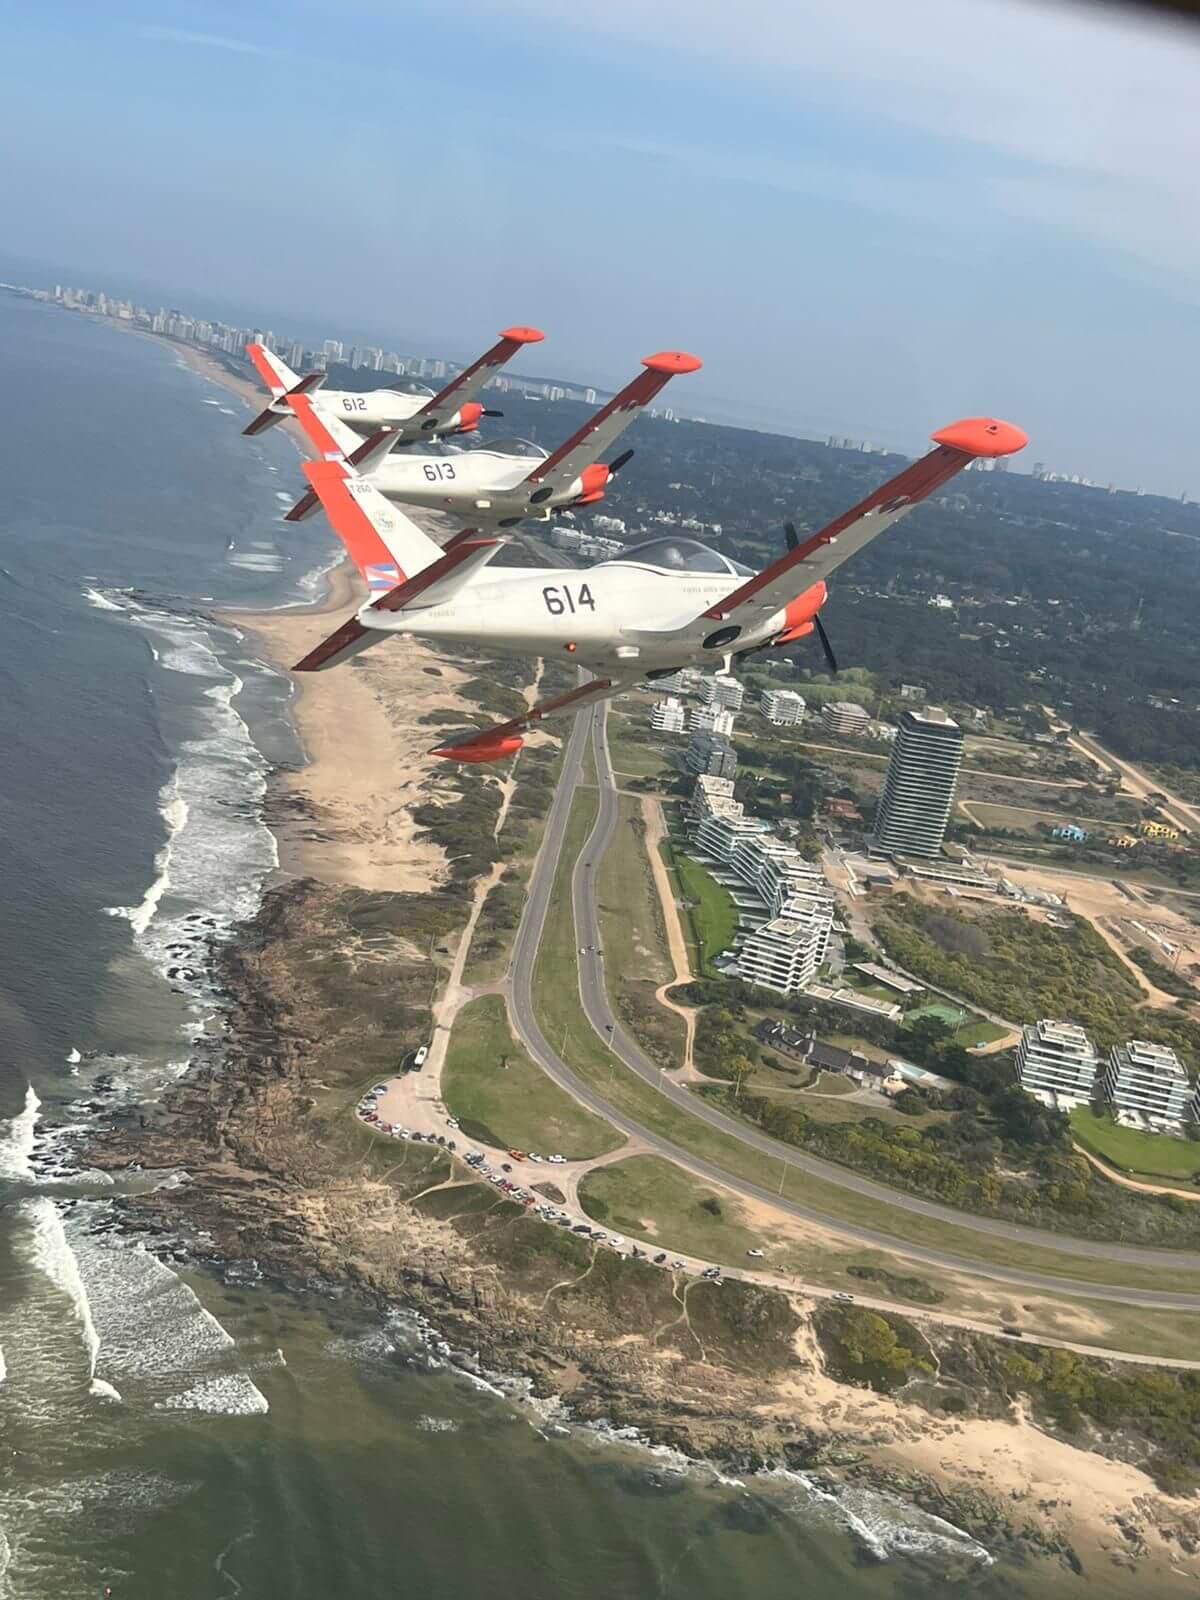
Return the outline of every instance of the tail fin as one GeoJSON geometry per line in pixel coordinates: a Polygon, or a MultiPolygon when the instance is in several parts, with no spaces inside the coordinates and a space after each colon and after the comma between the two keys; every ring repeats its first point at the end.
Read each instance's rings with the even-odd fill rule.
{"type": "Polygon", "coordinates": [[[365,580],[375,599],[429,567],[443,555],[440,547],[364,479],[353,477],[342,462],[321,461],[304,463],[304,474],[323,507],[335,533],[342,541],[365,580]]]}
{"type": "Polygon", "coordinates": [[[289,404],[291,398],[313,393],[324,384],[326,374],[315,370],[300,378],[293,388],[272,398],[269,404],[243,430],[244,435],[253,436],[283,420],[293,414],[289,404]]]}
{"type": "MultiPolygon", "coordinates": [[[[391,450],[400,434],[399,429],[385,428],[378,431],[362,442],[345,458],[346,467],[352,470],[351,475],[368,475],[391,450]]],[[[310,487],[285,515],[285,520],[296,522],[303,521],[318,509],[320,502],[315,490],[310,487]]],[[[317,442],[306,424],[305,430],[313,441],[317,442]]],[[[327,453],[326,459],[332,459],[327,453]]]]}

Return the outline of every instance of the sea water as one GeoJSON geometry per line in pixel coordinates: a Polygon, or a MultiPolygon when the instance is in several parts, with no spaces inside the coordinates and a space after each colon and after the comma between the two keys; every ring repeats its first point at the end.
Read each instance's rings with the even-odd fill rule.
{"type": "Polygon", "coordinates": [[[311,599],[336,554],[321,518],[294,527],[280,521],[297,479],[297,450],[281,431],[242,439],[243,406],[163,345],[57,309],[0,295],[0,423],[10,446],[0,507],[0,863],[5,909],[0,924],[0,1600],[60,1600],[112,1591],[115,1600],[214,1600],[223,1596],[350,1600],[409,1594],[433,1599],[514,1589],[529,1597],[687,1596],[691,1600],[1021,1593],[1025,1584],[952,1526],[866,1490],[840,1496],[803,1473],[734,1481],[613,1429],[576,1430],[561,1409],[534,1403],[521,1386],[430,1356],[421,1327],[399,1315],[364,1326],[330,1303],[226,1286],[155,1257],[116,1228],[101,1175],[76,1172],[73,1152],[96,1087],[134,1107],[156,1097],[220,1023],[206,952],[254,911],[276,855],[260,809],[270,762],[300,759],[287,717],[288,683],[261,667],[237,630],[210,621],[212,607],[263,608],[311,599]]]}

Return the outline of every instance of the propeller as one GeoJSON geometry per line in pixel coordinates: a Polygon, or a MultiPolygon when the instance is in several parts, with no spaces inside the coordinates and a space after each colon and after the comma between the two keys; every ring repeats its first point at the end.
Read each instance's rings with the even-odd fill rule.
{"type": "Polygon", "coordinates": [[[504,414],[502,410],[491,408],[484,408],[481,414],[483,417],[496,418],[503,417],[504,414]]]}
{"type": "MultiPolygon", "coordinates": [[[[818,614],[812,617],[821,647],[832,675],[838,675],[838,664],[825,628],[818,614]]],[[[783,527],[788,550],[793,551],[798,548],[800,541],[794,523],[789,521],[783,527]]]]}

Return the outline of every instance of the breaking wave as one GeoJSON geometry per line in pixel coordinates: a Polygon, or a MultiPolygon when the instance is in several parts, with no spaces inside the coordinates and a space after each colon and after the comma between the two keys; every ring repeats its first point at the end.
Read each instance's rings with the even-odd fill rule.
{"type": "Polygon", "coordinates": [[[8,1119],[6,1129],[0,1123],[0,1179],[18,1180],[33,1177],[32,1159],[40,1101],[32,1085],[27,1085],[24,1108],[15,1117],[8,1119]]]}

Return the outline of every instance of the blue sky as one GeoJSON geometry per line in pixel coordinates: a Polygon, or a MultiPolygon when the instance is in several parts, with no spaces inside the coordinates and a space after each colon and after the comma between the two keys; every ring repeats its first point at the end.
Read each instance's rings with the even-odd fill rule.
{"type": "Polygon", "coordinates": [[[910,450],[952,417],[986,410],[1022,423],[1033,439],[1028,457],[1102,480],[1200,495],[1195,441],[1200,237],[1194,174],[1200,167],[1200,36],[1111,12],[984,0],[861,0],[851,8],[826,0],[480,0],[229,5],[118,0],[107,8],[56,2],[8,20],[0,81],[0,142],[20,156],[0,169],[6,249],[72,267],[115,289],[131,279],[175,288],[180,302],[243,307],[292,330],[356,332],[404,347],[471,354],[507,322],[534,322],[548,332],[535,366],[607,386],[621,381],[650,349],[688,347],[705,358],[705,372],[676,386],[683,409],[806,434],[849,433],[910,450]]]}

